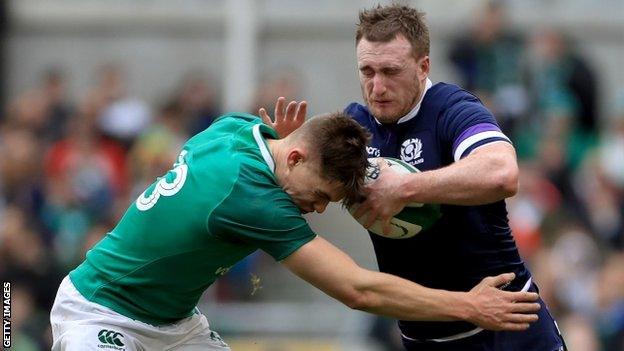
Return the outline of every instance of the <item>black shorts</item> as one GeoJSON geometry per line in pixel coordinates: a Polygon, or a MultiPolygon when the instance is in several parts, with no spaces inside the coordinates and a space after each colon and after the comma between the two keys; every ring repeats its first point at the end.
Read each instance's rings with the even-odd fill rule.
{"type": "MultiPolygon", "coordinates": [[[[472,336],[457,340],[445,342],[419,341],[409,340],[403,337],[403,344],[408,351],[564,351],[566,350],[564,341],[555,322],[543,301],[539,299],[541,307],[540,311],[538,312],[539,320],[531,325],[526,331],[518,332],[498,331],[500,332],[484,331],[472,336]]],[[[536,288],[534,284],[529,291],[535,291],[536,288]]]]}

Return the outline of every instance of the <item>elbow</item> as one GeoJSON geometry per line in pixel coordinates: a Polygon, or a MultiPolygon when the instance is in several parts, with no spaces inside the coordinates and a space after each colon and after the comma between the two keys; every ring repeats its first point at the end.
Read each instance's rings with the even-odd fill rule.
{"type": "Polygon", "coordinates": [[[342,303],[351,309],[355,310],[366,311],[371,310],[372,306],[371,300],[367,296],[367,294],[358,291],[354,291],[354,292],[347,294],[340,299],[342,303]]]}
{"type": "Polygon", "coordinates": [[[519,185],[519,172],[517,164],[514,163],[507,166],[502,169],[496,177],[495,185],[496,184],[497,191],[503,199],[506,198],[511,197],[517,194],[519,185]]]}

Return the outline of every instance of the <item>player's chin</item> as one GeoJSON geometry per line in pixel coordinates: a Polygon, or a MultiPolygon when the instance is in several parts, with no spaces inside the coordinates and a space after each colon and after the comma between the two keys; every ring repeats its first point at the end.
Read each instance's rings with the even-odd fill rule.
{"type": "Polygon", "coordinates": [[[372,109],[373,115],[382,123],[393,123],[395,122],[401,117],[396,110],[397,109],[385,108],[381,108],[377,107],[372,109]]]}

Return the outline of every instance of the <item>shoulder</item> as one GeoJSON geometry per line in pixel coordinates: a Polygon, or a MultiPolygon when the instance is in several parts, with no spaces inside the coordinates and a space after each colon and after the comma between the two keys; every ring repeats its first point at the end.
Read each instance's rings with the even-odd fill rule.
{"type": "Polygon", "coordinates": [[[216,129],[231,128],[235,128],[249,127],[258,124],[262,124],[262,120],[257,116],[246,113],[240,112],[234,112],[226,114],[217,117],[209,128],[204,131],[207,131],[216,129]]]}
{"type": "Polygon", "coordinates": [[[351,102],[344,110],[344,112],[352,115],[364,113],[368,113],[368,112],[367,108],[363,105],[359,103],[355,102],[351,102]]]}
{"type": "Polygon", "coordinates": [[[480,100],[475,95],[464,89],[456,85],[447,83],[440,82],[432,86],[427,92],[425,98],[426,100],[436,102],[447,107],[453,106],[457,104],[472,103],[482,104],[480,100]]]}
{"type": "Polygon", "coordinates": [[[367,107],[361,104],[356,102],[351,102],[344,110],[344,112],[352,117],[352,118],[361,123],[365,123],[369,121],[372,117],[367,107]]]}
{"type": "Polygon", "coordinates": [[[437,110],[436,115],[446,123],[453,121],[460,121],[465,119],[482,118],[493,119],[493,115],[485,106],[477,96],[455,85],[444,83],[438,83],[428,91],[424,101],[425,109],[437,110]]]}

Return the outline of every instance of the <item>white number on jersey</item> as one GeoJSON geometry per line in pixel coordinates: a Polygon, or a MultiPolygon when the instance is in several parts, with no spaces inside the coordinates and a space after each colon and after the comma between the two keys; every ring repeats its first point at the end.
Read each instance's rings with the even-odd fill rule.
{"type": "Polygon", "coordinates": [[[158,182],[152,192],[148,195],[146,194],[147,190],[140,195],[135,202],[138,209],[142,211],[147,211],[153,207],[161,196],[173,196],[183,187],[188,173],[188,167],[185,162],[184,157],[187,153],[187,151],[183,150],[178,157],[178,159],[171,171],[175,173],[175,177],[171,183],[167,181],[167,177],[163,176],[158,182]]]}

